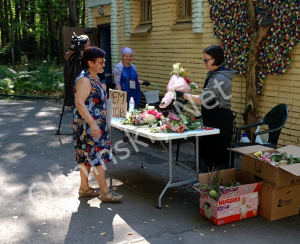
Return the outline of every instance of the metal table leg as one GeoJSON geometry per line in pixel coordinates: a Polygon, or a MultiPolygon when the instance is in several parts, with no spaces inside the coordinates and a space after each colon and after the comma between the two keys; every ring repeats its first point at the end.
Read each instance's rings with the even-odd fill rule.
{"type": "MultiPolygon", "coordinates": [[[[172,181],[172,162],[173,164],[172,155],[172,140],[169,140],[169,180],[167,184],[163,190],[159,197],[158,202],[157,208],[160,209],[161,209],[161,200],[164,194],[168,188],[178,186],[184,185],[191,184],[198,182],[198,175],[199,167],[198,163],[199,157],[199,152],[197,148],[196,151],[196,172],[197,178],[194,180],[190,180],[173,183],[171,183],[172,181]]],[[[196,137],[196,147],[198,144],[198,137],[196,137]]]]}
{"type": "Polygon", "coordinates": [[[172,178],[172,140],[169,140],[169,180],[167,184],[160,195],[158,200],[158,204],[157,208],[161,209],[161,201],[162,197],[171,184],[172,178]]]}

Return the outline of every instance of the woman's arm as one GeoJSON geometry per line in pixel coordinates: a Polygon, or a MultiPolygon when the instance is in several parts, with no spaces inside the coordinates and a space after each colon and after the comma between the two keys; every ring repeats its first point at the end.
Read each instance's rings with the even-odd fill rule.
{"type": "Polygon", "coordinates": [[[99,138],[101,135],[100,129],[91,115],[88,109],[85,104],[85,102],[91,92],[92,86],[90,82],[87,78],[80,78],[77,83],[76,86],[75,104],[77,109],[80,114],[89,125],[91,130],[91,136],[94,138],[99,138]]]}
{"type": "Polygon", "coordinates": [[[121,79],[122,67],[120,63],[116,65],[113,72],[115,84],[116,84],[116,88],[117,90],[121,90],[121,79]]]}
{"type": "Polygon", "coordinates": [[[68,53],[67,51],[64,57],[65,60],[68,61],[69,61],[70,58],[73,53],[75,53],[74,49],[75,45],[73,45],[75,44],[71,45],[68,51],[68,53]]]}
{"type": "Polygon", "coordinates": [[[194,103],[198,105],[201,105],[200,95],[192,95],[188,93],[184,93],[183,96],[183,98],[191,102],[192,103],[194,103]]]}

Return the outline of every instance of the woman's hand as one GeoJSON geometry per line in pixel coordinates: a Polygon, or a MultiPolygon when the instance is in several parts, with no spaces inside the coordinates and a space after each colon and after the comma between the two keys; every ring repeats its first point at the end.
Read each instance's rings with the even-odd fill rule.
{"type": "Polygon", "coordinates": [[[100,137],[101,136],[101,132],[99,127],[98,127],[96,123],[94,123],[94,125],[90,127],[91,133],[90,132],[91,137],[95,138],[96,139],[100,137]]]}
{"type": "Polygon", "coordinates": [[[147,81],[143,81],[142,85],[144,85],[148,87],[150,84],[151,83],[147,81]]]}

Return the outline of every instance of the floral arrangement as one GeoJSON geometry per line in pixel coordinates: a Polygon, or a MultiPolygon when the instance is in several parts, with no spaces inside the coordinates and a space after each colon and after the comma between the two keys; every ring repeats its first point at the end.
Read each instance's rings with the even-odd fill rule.
{"type": "Polygon", "coordinates": [[[181,63],[177,63],[173,64],[173,69],[170,74],[172,75],[174,74],[178,76],[186,78],[187,76],[187,71],[182,67],[181,63]]]}
{"type": "Polygon", "coordinates": [[[281,166],[293,164],[298,163],[300,163],[300,158],[295,157],[285,152],[278,152],[280,151],[272,152],[265,152],[259,151],[254,153],[255,154],[253,155],[261,160],[266,162],[274,166],[281,166]]]}
{"type": "MultiPolygon", "coordinates": [[[[208,180],[209,184],[200,185],[196,187],[195,188],[201,192],[199,193],[201,193],[208,196],[217,201],[218,201],[223,192],[227,192],[228,191],[227,189],[241,185],[241,183],[237,182],[231,183],[227,185],[221,185],[222,173],[216,172],[218,173],[216,177],[208,180]]],[[[216,175],[214,174],[209,174],[212,175],[216,175]]]]}
{"type": "Polygon", "coordinates": [[[201,129],[202,119],[190,118],[185,117],[187,116],[181,115],[176,115],[173,113],[169,113],[169,114],[165,120],[165,123],[157,130],[152,132],[158,132],[164,130],[162,131],[172,132],[183,133],[184,131],[201,129]]]}
{"type": "Polygon", "coordinates": [[[171,77],[166,88],[167,92],[161,102],[159,106],[161,108],[166,108],[172,101],[174,98],[176,101],[176,93],[173,91],[175,90],[183,92],[189,92],[193,91],[198,88],[197,84],[193,82],[191,82],[187,76],[187,70],[182,67],[181,63],[176,63],[174,64],[173,65],[173,69],[170,74],[171,74],[171,77]]]}
{"type": "Polygon", "coordinates": [[[177,75],[179,77],[183,77],[186,82],[190,87],[191,91],[192,91],[198,88],[198,85],[195,83],[190,81],[190,80],[187,76],[187,70],[182,67],[181,63],[176,63],[174,64],[173,65],[173,69],[170,74],[173,75],[177,75]]]}
{"type": "Polygon", "coordinates": [[[147,104],[145,109],[144,109],[141,111],[134,110],[134,111],[129,114],[129,115],[126,119],[121,121],[122,124],[131,125],[141,126],[142,125],[154,126],[158,126],[162,125],[162,120],[166,119],[165,118],[162,113],[157,111],[155,108],[147,106],[149,105],[147,104]]]}

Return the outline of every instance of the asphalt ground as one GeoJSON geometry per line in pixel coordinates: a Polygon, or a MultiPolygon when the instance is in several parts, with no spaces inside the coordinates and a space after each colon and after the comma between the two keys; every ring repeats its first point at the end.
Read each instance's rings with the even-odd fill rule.
{"type": "MultiPolygon", "coordinates": [[[[217,227],[199,214],[199,194],[188,185],[168,189],[162,199],[162,210],[156,208],[158,197],[168,181],[168,154],[160,143],[140,138],[144,145],[138,145],[139,152],[124,159],[116,156],[117,164],[109,163],[107,173],[107,182],[112,184],[113,189],[124,195],[122,203],[103,203],[97,198],[78,198],[78,190],[80,182],[79,172],[74,161],[74,153],[71,122],[72,116],[71,109],[66,107],[59,135],[55,134],[58,127],[62,104],[49,101],[11,100],[0,100],[0,180],[2,184],[0,198],[0,243],[111,243],[164,243],[185,243],[189,244],[200,243],[240,243],[300,244],[300,214],[274,221],[267,220],[259,216],[217,227]],[[145,168],[140,168],[142,162],[145,168]]],[[[184,141],[181,147],[180,160],[191,166],[195,158],[193,144],[184,141]]],[[[195,173],[174,164],[173,169],[173,180],[177,181],[195,178],[195,173]]],[[[122,139],[124,134],[112,128],[112,137],[114,143],[122,139]]],[[[92,186],[99,189],[93,175],[90,180],[92,186]]],[[[176,142],[172,152],[175,156],[176,142]]],[[[240,160],[235,165],[240,169],[240,160]]]]}

